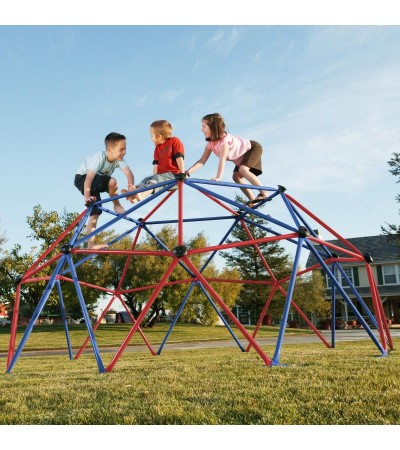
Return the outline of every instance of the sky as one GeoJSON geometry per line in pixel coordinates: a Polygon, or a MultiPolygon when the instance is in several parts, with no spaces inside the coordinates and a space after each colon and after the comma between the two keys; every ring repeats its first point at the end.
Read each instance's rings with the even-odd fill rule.
{"type": "MultiPolygon", "coordinates": [[[[400,27],[393,21],[395,1],[353,2],[281,1],[272,8],[268,1],[260,11],[260,2],[222,2],[203,1],[188,8],[188,2],[170,1],[167,5],[153,1],[129,11],[121,0],[89,2],[24,2],[13,0],[0,17],[0,138],[2,149],[2,177],[3,191],[0,213],[0,231],[7,237],[6,250],[19,243],[26,252],[35,244],[26,237],[31,233],[26,220],[37,204],[47,211],[81,212],[84,208],[81,195],[73,185],[74,172],[86,156],[104,149],[103,139],[111,130],[127,135],[127,160],[138,181],[152,172],[153,145],[149,135],[149,124],[157,119],[168,119],[185,146],[185,164],[189,167],[201,156],[205,144],[200,119],[207,113],[218,112],[224,116],[230,132],[260,142],[264,150],[262,183],[267,186],[283,185],[291,195],[346,238],[380,234],[385,223],[398,223],[399,204],[394,201],[399,189],[387,163],[393,152],[400,152],[400,27]]],[[[211,156],[205,167],[196,173],[196,177],[208,179],[216,175],[217,159],[211,156]]],[[[115,172],[121,188],[125,185],[122,173],[115,172]]],[[[229,165],[224,173],[224,181],[231,181],[229,165]]],[[[195,204],[196,213],[202,214],[202,204],[195,204]]],[[[213,239],[216,226],[206,232],[213,239]]]]}
{"type": "MultiPolygon", "coordinates": [[[[172,122],[174,134],[184,142],[186,167],[192,165],[202,154],[205,144],[201,128],[201,117],[212,112],[219,112],[224,116],[229,132],[260,142],[263,147],[263,173],[260,178],[265,186],[283,185],[291,195],[346,238],[380,234],[382,225],[398,222],[397,185],[387,163],[393,152],[400,151],[399,105],[400,101],[400,27],[387,25],[111,25],[101,26],[9,25],[0,27],[0,126],[3,160],[3,192],[0,225],[8,240],[6,249],[18,243],[26,250],[33,244],[27,237],[30,233],[26,218],[39,203],[46,210],[81,212],[84,208],[81,195],[72,183],[76,169],[86,156],[104,149],[104,138],[111,130],[127,135],[127,161],[134,173],[137,182],[152,172],[153,146],[148,132],[151,121],[163,118],[172,122]]],[[[218,159],[212,154],[206,165],[196,173],[195,177],[209,179],[216,174],[218,159]]],[[[223,181],[231,181],[232,166],[228,162],[223,181]]],[[[126,181],[121,171],[115,171],[120,187],[125,187],[126,181]]]]}

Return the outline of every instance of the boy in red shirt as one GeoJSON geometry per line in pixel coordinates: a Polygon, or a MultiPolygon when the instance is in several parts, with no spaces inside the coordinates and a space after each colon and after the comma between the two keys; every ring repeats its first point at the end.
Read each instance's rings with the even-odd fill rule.
{"type": "MultiPolygon", "coordinates": [[[[156,146],[154,151],[153,168],[153,175],[147,177],[142,180],[140,184],[136,186],[136,190],[145,186],[150,186],[159,183],[163,181],[175,179],[175,174],[184,173],[184,147],[182,142],[176,137],[172,137],[172,126],[167,120],[157,120],[150,125],[150,135],[153,142],[156,146]]],[[[162,189],[164,187],[158,187],[151,190],[151,189],[138,193],[126,198],[132,203],[142,200],[152,194],[162,189]]]]}

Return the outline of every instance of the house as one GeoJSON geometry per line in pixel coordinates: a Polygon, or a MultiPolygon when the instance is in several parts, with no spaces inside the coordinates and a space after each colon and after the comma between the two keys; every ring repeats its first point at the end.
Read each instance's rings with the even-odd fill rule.
{"type": "MultiPolygon", "coordinates": [[[[372,257],[370,264],[386,318],[396,324],[400,324],[400,244],[384,235],[362,237],[345,239],[364,254],[372,257]]],[[[369,285],[366,267],[366,263],[347,263],[341,263],[342,271],[337,273],[336,278],[357,309],[364,317],[362,305],[357,299],[355,294],[349,287],[346,276],[354,286],[367,307],[374,313],[371,290],[369,285]]],[[[337,318],[346,321],[355,319],[354,314],[339,294],[336,305],[336,312],[337,318]]],[[[332,279],[323,271],[327,285],[326,300],[332,300],[332,279]]],[[[306,264],[308,268],[318,262],[313,253],[310,253],[306,264]]],[[[340,240],[328,240],[325,242],[344,248],[340,240]]],[[[322,247],[315,245],[316,251],[322,247]]]]}

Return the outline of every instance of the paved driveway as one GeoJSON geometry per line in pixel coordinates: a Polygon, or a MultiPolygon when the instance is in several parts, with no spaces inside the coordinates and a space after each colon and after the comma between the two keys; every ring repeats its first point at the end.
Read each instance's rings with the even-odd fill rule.
{"type": "MultiPolygon", "coordinates": [[[[196,349],[218,348],[229,347],[237,347],[237,343],[232,339],[230,340],[170,343],[165,344],[163,351],[173,350],[196,349]]],[[[336,343],[346,341],[371,340],[370,336],[362,329],[354,329],[352,330],[336,330],[336,343]]],[[[318,336],[314,334],[286,335],[283,340],[283,344],[318,343],[322,343],[318,336]]],[[[55,355],[68,354],[68,349],[62,349],[59,350],[23,351],[20,356],[32,356],[55,355]]],[[[147,346],[143,345],[134,345],[126,347],[125,352],[149,352],[147,346]]],[[[262,338],[256,340],[259,345],[276,345],[277,337],[262,338]]],[[[116,353],[120,347],[104,347],[100,349],[100,353],[116,353]]],[[[400,336],[400,328],[390,329],[392,338],[400,336]]],[[[321,331],[321,333],[329,343],[332,335],[330,331],[321,331]]],[[[239,339],[244,348],[247,346],[247,340],[239,339]]],[[[87,348],[83,353],[93,353],[92,348],[87,348]]],[[[7,353],[0,353],[0,357],[7,357],[7,353]]],[[[158,349],[158,345],[152,346],[156,352],[158,349]]],[[[376,330],[374,332],[379,341],[379,335],[376,330]]]]}

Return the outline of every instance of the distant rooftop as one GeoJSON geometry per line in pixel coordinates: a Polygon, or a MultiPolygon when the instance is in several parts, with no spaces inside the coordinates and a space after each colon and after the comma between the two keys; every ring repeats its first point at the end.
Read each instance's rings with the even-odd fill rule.
{"type": "MultiPolygon", "coordinates": [[[[363,254],[368,253],[372,256],[374,263],[393,262],[400,262],[400,244],[391,239],[387,236],[383,235],[379,235],[373,236],[351,238],[345,239],[350,243],[360,250],[363,254]]],[[[317,263],[317,261],[311,251],[307,261],[306,268],[317,263]]],[[[339,240],[327,240],[327,242],[342,248],[348,248],[339,240]]],[[[321,250],[321,246],[315,245],[316,250],[321,250]]],[[[331,252],[335,252],[333,249],[331,252]]]]}

